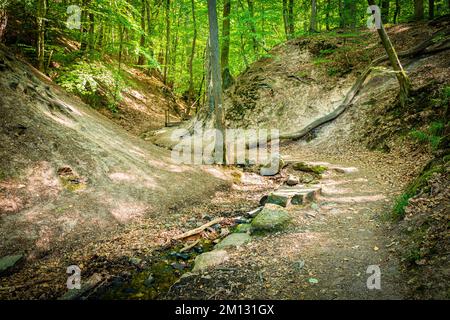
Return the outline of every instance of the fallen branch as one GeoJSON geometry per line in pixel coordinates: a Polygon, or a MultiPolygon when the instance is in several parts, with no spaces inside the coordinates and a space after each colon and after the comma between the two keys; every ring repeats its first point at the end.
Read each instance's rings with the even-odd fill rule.
{"type": "Polygon", "coordinates": [[[209,222],[199,227],[186,232],[173,238],[174,240],[178,240],[183,239],[202,232],[202,231],[211,226],[219,223],[223,221],[224,218],[222,217],[211,220],[210,222],[209,222]]]}

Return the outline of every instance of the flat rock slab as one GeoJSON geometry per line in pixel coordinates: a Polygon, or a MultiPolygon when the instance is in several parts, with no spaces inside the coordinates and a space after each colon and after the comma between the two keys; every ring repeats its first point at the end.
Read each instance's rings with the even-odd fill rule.
{"type": "Polygon", "coordinates": [[[226,237],[220,242],[215,246],[215,249],[221,249],[226,247],[239,246],[243,245],[251,240],[251,236],[249,234],[245,233],[232,233],[226,237]]]}
{"type": "Polygon", "coordinates": [[[306,187],[303,185],[298,185],[293,187],[285,186],[275,191],[269,195],[265,201],[265,203],[270,204],[275,204],[286,208],[289,204],[297,205],[304,204],[308,202],[316,200],[321,193],[321,188],[318,186],[312,186],[306,187]]]}
{"type": "Polygon", "coordinates": [[[12,269],[23,257],[23,255],[19,255],[21,254],[17,255],[11,255],[0,258],[0,275],[6,273],[12,269]]]}
{"type": "Polygon", "coordinates": [[[253,231],[273,231],[277,230],[282,229],[287,226],[291,218],[288,212],[282,207],[278,205],[272,204],[267,204],[264,208],[253,220],[251,224],[253,231]]]}
{"type": "Polygon", "coordinates": [[[229,259],[228,253],[224,250],[212,250],[214,251],[207,252],[200,255],[196,257],[195,262],[194,268],[193,268],[192,272],[197,272],[205,270],[209,268],[212,268],[221,264],[225,262],[229,259]]]}

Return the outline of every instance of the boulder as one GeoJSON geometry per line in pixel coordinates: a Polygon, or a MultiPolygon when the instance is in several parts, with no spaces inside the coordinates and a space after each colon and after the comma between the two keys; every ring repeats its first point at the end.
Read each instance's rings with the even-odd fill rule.
{"type": "Polygon", "coordinates": [[[287,226],[291,218],[288,212],[282,207],[278,205],[272,204],[267,204],[264,208],[254,219],[251,223],[253,231],[272,231],[282,229],[287,226]]]}
{"type": "Polygon", "coordinates": [[[205,270],[219,265],[225,262],[229,259],[228,253],[224,250],[212,250],[214,251],[207,252],[200,255],[196,257],[194,267],[192,271],[197,272],[205,270]]]}
{"type": "Polygon", "coordinates": [[[249,234],[245,233],[232,233],[225,238],[215,246],[215,249],[222,249],[226,247],[236,246],[240,246],[250,241],[251,240],[251,236],[249,234]]]}

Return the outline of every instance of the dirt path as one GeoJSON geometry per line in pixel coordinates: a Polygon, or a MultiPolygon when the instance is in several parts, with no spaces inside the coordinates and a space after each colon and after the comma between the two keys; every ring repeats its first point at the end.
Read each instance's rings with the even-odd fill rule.
{"type": "Polygon", "coordinates": [[[285,231],[268,236],[256,237],[249,244],[229,251],[231,257],[227,264],[208,273],[183,279],[169,294],[167,298],[178,299],[186,298],[201,299],[400,299],[406,296],[405,284],[400,270],[399,259],[395,253],[397,245],[389,234],[390,222],[386,217],[391,210],[393,201],[410,174],[414,174],[413,163],[404,158],[373,152],[362,151],[334,157],[320,154],[317,150],[306,150],[295,147],[284,150],[284,157],[288,159],[316,162],[325,159],[329,168],[338,167],[346,171],[329,169],[321,179],[322,195],[316,203],[300,207],[292,206],[288,209],[294,217],[293,224],[285,231]],[[370,265],[380,266],[381,274],[381,290],[368,290],[366,282],[371,273],[365,273],[370,265]]]}

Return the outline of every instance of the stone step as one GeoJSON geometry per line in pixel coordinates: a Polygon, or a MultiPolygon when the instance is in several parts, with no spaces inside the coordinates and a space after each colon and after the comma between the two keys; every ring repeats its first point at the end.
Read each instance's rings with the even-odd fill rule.
{"type": "Polygon", "coordinates": [[[268,195],[264,203],[269,203],[276,204],[281,206],[286,207],[291,204],[294,205],[299,205],[307,203],[316,200],[320,195],[322,190],[320,186],[308,186],[298,185],[292,187],[284,186],[268,195]]]}

